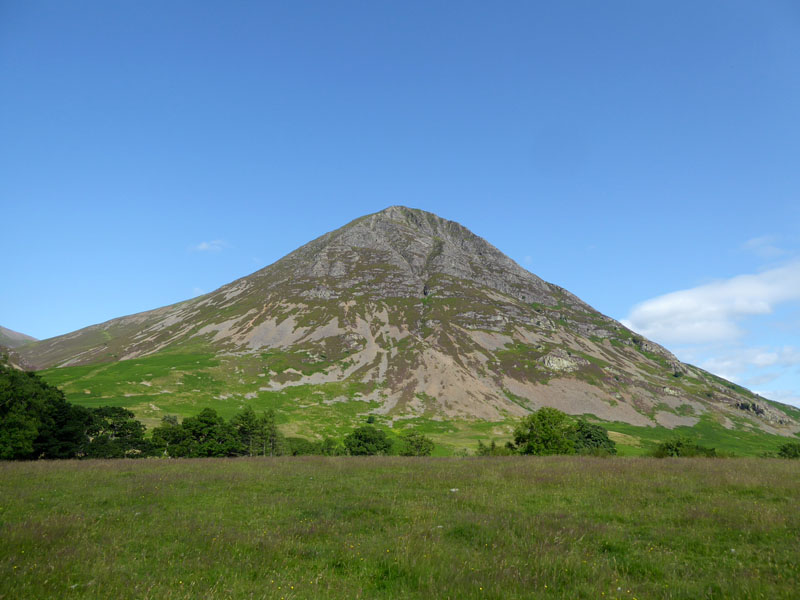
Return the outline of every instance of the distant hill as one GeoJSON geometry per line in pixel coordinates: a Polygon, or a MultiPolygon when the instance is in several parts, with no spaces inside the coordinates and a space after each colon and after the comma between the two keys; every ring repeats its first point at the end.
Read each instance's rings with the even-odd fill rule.
{"type": "Polygon", "coordinates": [[[32,342],[37,341],[36,338],[0,326],[0,346],[4,346],[8,348],[16,348],[32,342]]]}
{"type": "Polygon", "coordinates": [[[70,367],[49,372],[73,399],[130,398],[128,404],[146,418],[171,402],[189,412],[205,398],[221,403],[279,407],[318,426],[317,413],[358,415],[369,411],[392,422],[472,420],[478,422],[503,422],[545,405],[608,422],[663,428],[712,426],[724,432],[757,431],[789,436],[800,430],[800,412],[758,396],[741,387],[678,360],[672,353],[592,308],[571,293],[532,274],[463,226],[425,211],[396,206],[360,218],[305,245],[275,263],[208,294],[174,305],[120,318],[17,349],[22,361],[37,368],[70,367]]]}

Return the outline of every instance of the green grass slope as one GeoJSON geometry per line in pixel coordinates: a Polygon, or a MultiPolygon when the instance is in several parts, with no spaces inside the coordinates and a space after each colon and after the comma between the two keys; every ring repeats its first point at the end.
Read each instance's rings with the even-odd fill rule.
{"type": "Polygon", "coordinates": [[[29,599],[52,598],[178,599],[267,598],[284,599],[387,598],[609,598],[626,599],[796,598],[800,579],[800,480],[795,462],[774,460],[532,458],[390,459],[313,458],[0,463],[0,598],[29,599]]]}
{"type": "MultiPolygon", "coordinates": [[[[271,351],[250,356],[230,356],[201,353],[182,354],[162,353],[121,362],[51,369],[38,372],[46,381],[61,388],[69,401],[87,407],[110,405],[129,409],[150,428],[157,426],[164,415],[193,416],[208,406],[227,419],[247,404],[256,410],[275,409],[281,430],[287,435],[316,439],[326,436],[341,437],[359,424],[379,406],[377,401],[364,399],[378,384],[349,381],[290,386],[280,390],[267,390],[272,379],[284,381],[294,371],[310,374],[325,369],[328,363],[309,361],[303,353],[271,351]]],[[[728,453],[743,456],[755,456],[776,451],[788,438],[763,432],[744,419],[733,422],[733,428],[726,428],[711,414],[704,416],[692,427],[635,426],[620,422],[602,423],[611,431],[621,455],[639,455],[647,453],[660,442],[681,435],[696,439],[700,443],[728,453]]],[[[510,438],[516,419],[510,416],[494,421],[441,418],[435,411],[412,418],[406,415],[377,415],[378,424],[394,432],[413,427],[435,440],[437,455],[451,455],[465,450],[474,451],[479,440],[494,440],[501,444],[510,438]]],[[[601,422],[591,414],[586,417],[601,422]]]]}

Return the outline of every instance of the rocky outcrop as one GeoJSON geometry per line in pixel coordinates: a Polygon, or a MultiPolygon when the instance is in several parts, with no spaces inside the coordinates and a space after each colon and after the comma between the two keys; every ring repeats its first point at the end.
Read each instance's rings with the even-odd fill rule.
{"type": "Polygon", "coordinates": [[[574,355],[563,349],[559,348],[543,356],[540,360],[544,367],[552,371],[567,373],[577,371],[583,367],[590,364],[588,360],[574,355]]]}

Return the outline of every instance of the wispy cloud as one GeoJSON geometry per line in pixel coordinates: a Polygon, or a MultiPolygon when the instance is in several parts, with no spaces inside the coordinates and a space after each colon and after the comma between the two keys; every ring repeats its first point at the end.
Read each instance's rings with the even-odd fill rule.
{"type": "Polygon", "coordinates": [[[787,251],[777,246],[778,236],[768,235],[753,238],[747,241],[742,245],[742,249],[746,251],[751,252],[761,258],[766,259],[774,259],[786,255],[787,251]]]}
{"type": "Polygon", "coordinates": [[[769,399],[788,404],[800,407],[800,395],[796,391],[788,390],[761,391],[755,388],[753,391],[769,399]]]}
{"type": "MultiPolygon", "coordinates": [[[[722,351],[716,356],[702,362],[701,366],[706,369],[719,374],[725,374],[731,377],[738,377],[749,369],[755,369],[778,368],[783,369],[800,366],[800,349],[790,346],[784,346],[779,348],[761,347],[744,347],[734,348],[726,352],[722,351]]],[[[755,377],[754,385],[762,385],[768,381],[762,379],[767,376],[763,373],[755,377]]]]}
{"type": "Polygon", "coordinates": [[[684,290],[669,293],[643,302],[635,306],[623,321],[626,326],[647,336],[666,343],[689,344],[729,341],[739,337],[744,333],[738,324],[744,317],[770,314],[778,304],[800,300],[800,260],[756,274],[746,274],[684,290]]]}
{"type": "Polygon", "coordinates": [[[800,401],[800,348],[790,336],[793,326],[786,322],[800,306],[800,260],[795,260],[759,273],[745,274],[652,298],[633,307],[623,324],[653,340],[675,347],[678,356],[720,376],[751,388],[768,398],[798,405],[800,401]],[[787,387],[796,387],[795,391],[786,391],[787,387]]]}
{"type": "Polygon", "coordinates": [[[228,247],[228,243],[223,240],[218,239],[216,240],[208,241],[204,241],[196,245],[191,247],[192,250],[198,252],[218,252],[228,247]]]}

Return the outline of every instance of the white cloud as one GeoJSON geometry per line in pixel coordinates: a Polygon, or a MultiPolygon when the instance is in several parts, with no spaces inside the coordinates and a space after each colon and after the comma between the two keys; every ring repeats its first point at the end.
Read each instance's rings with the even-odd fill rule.
{"type": "Polygon", "coordinates": [[[205,294],[205,290],[199,287],[195,287],[191,290],[194,295],[195,296],[199,296],[205,294]]]}
{"type": "Polygon", "coordinates": [[[691,344],[729,341],[738,338],[743,332],[738,324],[741,319],[748,316],[770,314],[778,304],[800,300],[800,260],[756,274],[746,274],[684,290],[669,293],[635,305],[623,323],[628,327],[650,338],[663,343],[686,343],[691,344]]]}
{"type": "Polygon", "coordinates": [[[786,404],[792,405],[800,408],[800,395],[796,391],[788,390],[782,390],[762,391],[752,390],[756,393],[765,398],[786,404]]]}
{"type": "MultiPolygon", "coordinates": [[[[762,369],[773,368],[786,369],[800,365],[800,349],[790,346],[784,346],[780,348],[750,347],[738,348],[721,352],[715,356],[702,362],[701,366],[705,369],[719,374],[724,373],[737,378],[747,371],[753,369],[762,369]]],[[[757,379],[765,377],[762,373],[757,379]]],[[[761,384],[766,382],[761,380],[761,384]]]]}
{"type": "Polygon", "coordinates": [[[800,259],[754,274],[747,274],[659,296],[636,305],[622,323],[649,338],[667,345],[677,345],[676,354],[683,360],[699,366],[724,378],[755,389],[764,397],[800,406],[800,354],[792,316],[800,307],[800,259]]]}
{"type": "Polygon", "coordinates": [[[533,260],[532,256],[528,255],[526,255],[523,260],[524,264],[529,265],[533,264],[533,260]]]}
{"type": "Polygon", "coordinates": [[[742,249],[751,252],[764,259],[773,259],[785,255],[786,251],[776,246],[775,243],[778,239],[777,236],[768,235],[750,239],[742,245],[742,249]]]}
{"type": "Polygon", "coordinates": [[[190,248],[194,251],[203,252],[217,252],[223,249],[228,247],[228,244],[223,240],[216,239],[218,240],[204,241],[190,248]]]}

